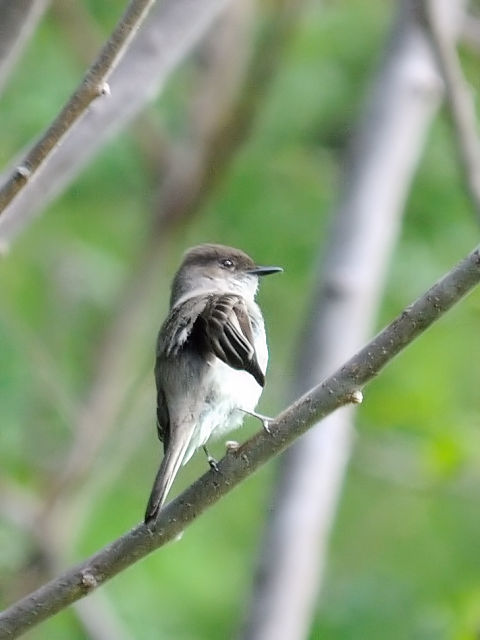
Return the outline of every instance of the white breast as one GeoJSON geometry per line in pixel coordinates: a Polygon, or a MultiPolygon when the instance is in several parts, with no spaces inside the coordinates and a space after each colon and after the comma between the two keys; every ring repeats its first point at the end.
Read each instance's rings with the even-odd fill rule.
{"type": "MultiPolygon", "coordinates": [[[[200,414],[193,436],[184,458],[183,465],[187,462],[197,448],[206,444],[210,437],[218,438],[241,425],[245,415],[240,409],[248,411],[254,411],[263,389],[256,381],[252,375],[244,371],[235,370],[216,357],[211,364],[209,392],[204,408],[200,414]]],[[[268,351],[263,320],[257,305],[254,303],[255,308],[249,310],[255,318],[254,333],[254,344],[258,362],[263,373],[267,371],[268,351]]]]}

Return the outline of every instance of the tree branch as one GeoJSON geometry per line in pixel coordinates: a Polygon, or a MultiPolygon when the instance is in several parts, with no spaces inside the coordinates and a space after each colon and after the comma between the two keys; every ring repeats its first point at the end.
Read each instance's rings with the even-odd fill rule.
{"type": "Polygon", "coordinates": [[[480,221],[480,140],[478,134],[475,105],[472,93],[464,77],[454,41],[445,32],[440,15],[436,7],[436,0],[422,0],[418,4],[421,19],[431,43],[433,52],[445,85],[445,96],[453,132],[458,159],[463,172],[463,178],[478,220],[480,221]]]}
{"type": "Polygon", "coordinates": [[[475,11],[470,11],[465,13],[464,19],[461,26],[461,39],[463,44],[464,44],[478,55],[480,48],[480,15],[475,11]]]}
{"type": "Polygon", "coordinates": [[[473,251],[415,302],[408,307],[367,345],[326,380],[305,394],[279,415],[271,424],[271,435],[262,430],[235,451],[227,453],[220,462],[218,472],[211,469],[162,510],[155,529],[151,530],[142,523],[83,562],[14,604],[0,615],[0,640],[13,638],[87,594],[107,580],[180,534],[185,527],[268,460],[282,451],[312,425],[342,405],[361,401],[360,389],[375,377],[384,366],[480,282],[480,246],[473,251]]]}
{"type": "Polygon", "coordinates": [[[212,23],[231,0],[164,0],[156,5],[124,57],[108,79],[112,94],[110,98],[95,103],[95,107],[86,111],[78,124],[69,130],[62,140],[62,144],[53,150],[39,168],[34,181],[30,181],[17,195],[0,217],[0,242],[6,245],[56,196],[67,186],[97,151],[130,120],[138,113],[140,109],[160,91],[169,75],[187,55],[212,23]]]}
{"type": "Polygon", "coordinates": [[[56,145],[60,143],[63,137],[87,109],[90,104],[99,96],[106,95],[110,92],[106,81],[118,63],[155,0],[131,0],[125,12],[79,86],[49,127],[12,172],[0,189],[0,214],[33,176],[39,167],[47,158],[56,145]]]}

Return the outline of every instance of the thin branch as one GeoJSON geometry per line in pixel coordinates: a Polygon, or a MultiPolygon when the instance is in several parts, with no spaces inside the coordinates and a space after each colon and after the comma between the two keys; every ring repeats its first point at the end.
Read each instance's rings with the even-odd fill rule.
{"type": "Polygon", "coordinates": [[[463,178],[478,220],[480,221],[480,145],[474,99],[473,95],[464,77],[454,41],[448,37],[436,6],[437,0],[421,0],[418,4],[421,19],[431,43],[433,52],[445,85],[445,96],[454,136],[454,140],[460,165],[463,171],[463,178]]]}
{"type": "Polygon", "coordinates": [[[271,433],[259,432],[235,451],[228,452],[220,462],[218,472],[211,469],[162,510],[156,526],[152,529],[140,524],[86,560],[19,601],[0,614],[0,640],[13,638],[87,594],[124,569],[174,538],[205,510],[230,491],[263,464],[282,451],[313,424],[343,405],[360,402],[362,397],[360,389],[375,377],[383,367],[480,282],[480,246],[473,251],[415,302],[409,306],[389,325],[361,350],[326,380],[305,394],[279,415],[271,424],[271,433]]]}
{"type": "Polygon", "coordinates": [[[62,140],[64,136],[97,97],[108,95],[110,91],[106,81],[125,52],[131,40],[156,0],[131,0],[125,12],[94,62],[80,84],[66,104],[45,132],[33,146],[10,175],[0,189],[0,214],[34,175],[40,166],[48,157],[51,152],[62,140]]]}
{"type": "Polygon", "coordinates": [[[13,0],[0,0],[0,92],[2,91],[23,49],[36,27],[47,5],[47,0],[13,0]]]}
{"type": "Polygon", "coordinates": [[[35,180],[31,181],[17,195],[0,217],[0,243],[5,246],[71,182],[95,153],[151,100],[160,92],[169,76],[184,59],[231,0],[163,0],[154,7],[128,51],[108,80],[112,93],[109,99],[96,102],[95,107],[86,111],[80,122],[65,135],[61,145],[56,147],[38,169],[35,180]]]}

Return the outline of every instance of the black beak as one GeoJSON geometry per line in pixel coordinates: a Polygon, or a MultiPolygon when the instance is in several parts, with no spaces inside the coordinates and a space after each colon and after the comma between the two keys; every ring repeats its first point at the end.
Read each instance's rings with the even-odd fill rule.
{"type": "Polygon", "coordinates": [[[257,266],[252,269],[247,270],[247,273],[259,276],[263,276],[272,274],[280,272],[283,272],[283,268],[275,266],[257,266]]]}

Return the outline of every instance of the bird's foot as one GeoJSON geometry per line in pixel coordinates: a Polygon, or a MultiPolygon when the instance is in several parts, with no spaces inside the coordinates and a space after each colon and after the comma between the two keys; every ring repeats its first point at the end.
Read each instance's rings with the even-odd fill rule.
{"type": "Polygon", "coordinates": [[[269,422],[273,422],[273,418],[263,415],[253,411],[248,411],[244,409],[240,409],[242,412],[256,418],[262,422],[263,428],[267,434],[271,435],[272,431],[271,433],[269,422]]]}
{"type": "Polygon", "coordinates": [[[214,457],[210,455],[206,446],[203,446],[203,449],[207,457],[207,461],[211,469],[212,469],[216,472],[219,472],[218,462],[214,457]]]}
{"type": "Polygon", "coordinates": [[[208,456],[207,461],[211,469],[218,473],[219,471],[218,463],[216,459],[214,457],[210,456],[208,456]]]}
{"type": "Polygon", "coordinates": [[[263,416],[260,417],[263,427],[263,428],[268,435],[271,435],[272,432],[271,432],[269,424],[272,420],[273,419],[263,416]]]}

